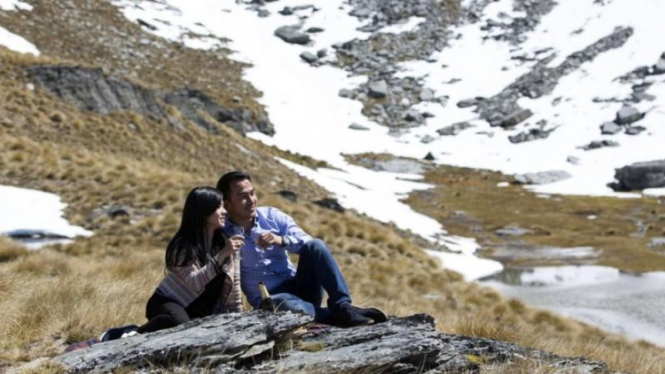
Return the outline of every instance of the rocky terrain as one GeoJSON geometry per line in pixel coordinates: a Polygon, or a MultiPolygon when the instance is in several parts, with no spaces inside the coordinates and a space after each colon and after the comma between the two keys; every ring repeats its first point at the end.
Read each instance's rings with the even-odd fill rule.
{"type": "Polygon", "coordinates": [[[309,318],[301,315],[253,312],[248,314],[221,315],[197,320],[172,329],[101,343],[55,357],[53,361],[70,373],[88,372],[95,373],[115,371],[121,369],[146,373],[159,372],[164,368],[184,368],[188,371],[204,370],[211,373],[255,373],[300,372],[335,373],[359,372],[420,373],[479,373],[481,365],[504,365],[527,368],[537,362],[540,369],[552,373],[612,373],[604,363],[577,358],[565,358],[545,352],[487,339],[437,333],[434,329],[434,318],[423,314],[391,319],[385,323],[348,329],[312,324],[309,318]]]}

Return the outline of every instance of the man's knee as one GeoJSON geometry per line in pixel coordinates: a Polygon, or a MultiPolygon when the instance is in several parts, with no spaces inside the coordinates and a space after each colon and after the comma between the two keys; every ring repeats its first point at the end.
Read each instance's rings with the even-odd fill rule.
{"type": "Polygon", "coordinates": [[[303,251],[305,251],[312,255],[317,255],[326,254],[330,253],[327,247],[323,241],[319,239],[312,239],[304,244],[301,250],[301,256],[303,251]]]}

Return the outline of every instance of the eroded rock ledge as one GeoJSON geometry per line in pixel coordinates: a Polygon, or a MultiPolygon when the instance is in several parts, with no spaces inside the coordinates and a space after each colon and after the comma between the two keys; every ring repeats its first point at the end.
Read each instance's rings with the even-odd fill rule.
{"type": "Polygon", "coordinates": [[[86,372],[108,372],[123,368],[133,368],[145,372],[156,372],[168,369],[184,368],[188,371],[204,370],[213,373],[237,373],[312,372],[323,373],[366,372],[414,373],[441,372],[458,373],[479,372],[481,366],[515,362],[536,361],[551,372],[602,373],[610,372],[604,363],[591,361],[581,358],[565,358],[541,351],[519,347],[513,344],[486,339],[437,333],[433,318],[423,314],[400,318],[392,318],[386,323],[347,329],[312,324],[310,317],[288,313],[275,314],[257,311],[244,314],[219,315],[194,321],[172,329],[94,345],[89,348],[64,354],[53,359],[71,373],[86,372]]]}

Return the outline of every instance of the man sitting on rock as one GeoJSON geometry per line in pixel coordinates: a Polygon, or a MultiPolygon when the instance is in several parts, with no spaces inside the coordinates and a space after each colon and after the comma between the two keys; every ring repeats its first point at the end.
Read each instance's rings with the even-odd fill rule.
{"type": "Polygon", "coordinates": [[[262,281],[272,296],[272,300],[279,310],[289,310],[313,315],[316,321],[343,327],[351,327],[376,322],[386,322],[386,316],[377,308],[359,308],[352,305],[347,284],[336,262],[326,246],[321,240],[314,239],[300,228],[291,217],[274,207],[257,207],[257,197],[249,174],[234,170],[222,176],[217,183],[217,188],[223,192],[224,206],[228,215],[224,231],[228,237],[239,234],[245,237],[244,246],[240,249],[241,263],[241,287],[251,305],[258,309],[262,301],[258,285],[262,281]],[[288,257],[289,253],[298,254],[299,258],[297,269],[288,257]],[[328,308],[321,308],[324,289],[328,295],[328,308]]]}

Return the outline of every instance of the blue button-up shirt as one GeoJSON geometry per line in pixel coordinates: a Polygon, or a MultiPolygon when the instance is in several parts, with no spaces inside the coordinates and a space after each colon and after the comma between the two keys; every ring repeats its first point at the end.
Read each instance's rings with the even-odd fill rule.
{"type": "MultiPolygon", "coordinates": [[[[294,277],[296,273],[296,268],[289,258],[288,253],[299,253],[300,247],[312,238],[299,227],[291,217],[274,207],[258,207],[254,225],[249,232],[244,232],[244,246],[240,249],[241,263],[241,287],[249,302],[256,309],[260,303],[260,294],[258,288],[258,282],[264,282],[268,290],[273,290],[285,281],[294,277]],[[265,232],[270,232],[283,237],[284,243],[283,247],[273,246],[263,249],[258,248],[257,243],[258,236],[265,232]]],[[[237,234],[237,226],[227,219],[224,231],[228,237],[237,234]]]]}

